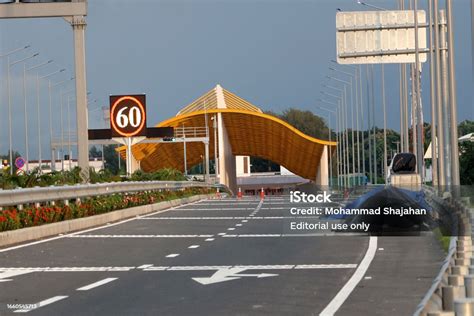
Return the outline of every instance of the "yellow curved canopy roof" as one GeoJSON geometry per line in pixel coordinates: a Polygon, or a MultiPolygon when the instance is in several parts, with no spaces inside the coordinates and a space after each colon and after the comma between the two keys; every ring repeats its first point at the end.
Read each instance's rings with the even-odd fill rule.
{"type": "MultiPolygon", "coordinates": [[[[267,159],[283,166],[292,172],[306,179],[315,179],[324,145],[329,145],[332,151],[337,143],[317,139],[306,135],[287,123],[273,116],[264,114],[257,108],[221,108],[217,106],[212,108],[205,107],[206,111],[199,110],[191,104],[176,116],[160,123],[158,127],[204,127],[207,115],[210,134],[210,159],[214,159],[214,134],[211,117],[218,113],[221,113],[228,135],[233,154],[255,156],[267,159]]],[[[132,151],[135,158],[140,161],[141,168],[145,171],[152,171],[167,167],[184,171],[184,143],[171,143],[138,144],[132,147],[132,151]]],[[[186,143],[187,161],[188,168],[201,162],[204,155],[204,144],[200,142],[186,143]]]]}

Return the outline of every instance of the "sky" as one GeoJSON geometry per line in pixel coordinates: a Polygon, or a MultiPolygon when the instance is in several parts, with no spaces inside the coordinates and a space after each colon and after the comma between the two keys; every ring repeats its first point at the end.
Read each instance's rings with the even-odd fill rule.
{"type": "MultiPolygon", "coordinates": [[[[338,8],[344,11],[365,11],[370,9],[350,0],[95,0],[89,0],[86,35],[87,88],[89,94],[89,128],[104,128],[100,106],[108,106],[108,95],[145,93],[147,97],[148,125],[153,125],[174,115],[183,107],[218,84],[263,109],[278,112],[291,107],[309,110],[324,117],[328,114],[317,109],[322,84],[331,73],[328,67],[334,66],[348,72],[350,68],[334,65],[330,61],[336,57],[335,38],[335,15],[338,8]]],[[[27,61],[27,68],[51,59],[54,62],[38,69],[41,76],[65,68],[64,72],[50,77],[53,84],[74,77],[72,30],[70,26],[60,18],[47,19],[22,19],[0,20],[0,55],[27,44],[32,46],[27,50],[11,55],[11,61],[19,60],[38,52],[38,56],[27,61]]],[[[471,47],[471,29],[470,4],[469,0],[454,0],[456,74],[459,122],[466,119],[474,120],[471,47]]],[[[23,82],[23,64],[19,63],[11,67],[11,88],[13,136],[13,148],[23,154],[25,150],[23,82]]],[[[30,160],[38,157],[38,132],[35,82],[36,74],[35,70],[27,73],[26,81],[30,160]]],[[[388,128],[399,130],[398,65],[386,65],[388,128]]],[[[1,58],[0,129],[0,153],[5,154],[8,148],[8,113],[6,83],[6,58],[1,58]]],[[[68,131],[66,93],[63,98],[63,121],[61,118],[60,93],[73,90],[73,80],[52,89],[53,134],[59,135],[62,121],[64,131],[68,131]]],[[[49,105],[47,80],[40,80],[40,130],[43,155],[49,152],[49,105]]],[[[427,62],[423,67],[423,100],[425,121],[430,121],[429,100],[429,67],[427,62]]],[[[376,124],[382,127],[382,114],[380,98],[380,66],[375,66],[376,124]]],[[[367,0],[367,3],[395,10],[397,0],[367,0]]],[[[74,102],[71,98],[70,107],[71,130],[74,130],[74,102]]],[[[426,6],[426,0],[419,0],[421,10],[426,6]]]]}

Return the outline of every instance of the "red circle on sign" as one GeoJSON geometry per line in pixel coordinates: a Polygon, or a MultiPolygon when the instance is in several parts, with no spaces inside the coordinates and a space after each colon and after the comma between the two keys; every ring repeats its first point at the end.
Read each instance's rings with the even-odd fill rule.
{"type": "MultiPolygon", "coordinates": [[[[112,128],[115,132],[122,136],[126,137],[130,137],[134,136],[138,134],[143,130],[146,120],[146,113],[145,106],[136,97],[132,96],[122,96],[113,103],[110,110],[111,114],[110,120],[112,128]],[[132,129],[128,128],[122,128],[116,125],[116,116],[118,112],[125,105],[121,104],[125,101],[130,101],[139,108],[140,113],[142,118],[140,123],[138,127],[132,129]]],[[[127,124],[127,127],[131,125],[127,124]]]]}

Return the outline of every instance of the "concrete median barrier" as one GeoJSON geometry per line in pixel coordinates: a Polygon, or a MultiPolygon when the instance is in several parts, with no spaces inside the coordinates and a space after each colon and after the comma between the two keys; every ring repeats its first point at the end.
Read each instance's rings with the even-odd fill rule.
{"type": "Polygon", "coordinates": [[[69,220],[33,227],[24,228],[20,229],[2,232],[0,234],[0,247],[11,245],[61,234],[66,234],[81,230],[86,229],[129,218],[142,215],[149,213],[167,209],[173,207],[184,204],[195,202],[199,200],[211,197],[213,195],[197,195],[195,196],[179,199],[152,204],[134,207],[120,210],[112,211],[108,213],[82,218],[69,220]]]}

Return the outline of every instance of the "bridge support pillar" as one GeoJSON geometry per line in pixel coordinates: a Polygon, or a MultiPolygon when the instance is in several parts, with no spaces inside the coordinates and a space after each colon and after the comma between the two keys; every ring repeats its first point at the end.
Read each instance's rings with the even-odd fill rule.
{"type": "Polygon", "coordinates": [[[328,153],[328,147],[329,146],[325,145],[321,156],[319,165],[316,176],[316,180],[315,182],[316,184],[321,186],[326,187],[329,185],[329,174],[328,153]]]}
{"type": "Polygon", "coordinates": [[[228,186],[232,193],[236,193],[237,191],[236,160],[234,155],[233,155],[228,134],[222,117],[222,113],[218,113],[217,117],[218,129],[218,138],[219,160],[219,182],[224,185],[228,186]]]}

